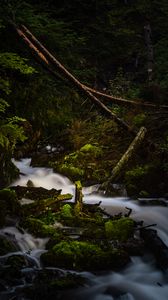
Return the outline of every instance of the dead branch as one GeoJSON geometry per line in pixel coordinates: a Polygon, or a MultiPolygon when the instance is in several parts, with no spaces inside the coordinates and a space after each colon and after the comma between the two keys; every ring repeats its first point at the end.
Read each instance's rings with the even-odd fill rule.
{"type": "Polygon", "coordinates": [[[113,119],[119,126],[128,131],[134,135],[137,133],[125,122],[125,121],[118,117],[106,106],[96,97],[88,90],[86,89],[85,85],[81,84],[79,80],[74,77],[53,55],[45,48],[29,30],[23,25],[20,27],[23,29],[19,29],[15,24],[14,27],[16,31],[23,40],[35,54],[39,56],[46,65],[49,66],[49,60],[65,78],[69,81],[76,87],[86,96],[90,99],[103,114],[109,118],[113,119]],[[38,50],[37,45],[41,50],[41,51],[38,50]],[[35,43],[37,46],[33,44],[35,43]]]}
{"type": "Polygon", "coordinates": [[[158,105],[147,102],[147,103],[140,100],[130,100],[119,97],[113,96],[115,95],[110,95],[96,90],[87,86],[85,86],[87,90],[91,91],[94,94],[98,96],[100,96],[109,101],[110,100],[114,103],[118,104],[122,104],[135,106],[146,107],[157,109],[163,108],[164,109],[168,109],[168,106],[166,105],[158,105]]]}
{"type": "MultiPolygon", "coordinates": [[[[114,96],[109,95],[105,93],[103,93],[87,86],[82,84],[83,87],[88,91],[95,95],[100,96],[101,96],[106,99],[111,100],[115,103],[120,104],[120,103],[129,105],[128,104],[136,106],[138,105],[143,107],[160,108],[168,109],[168,106],[166,105],[157,105],[150,103],[145,103],[138,101],[129,100],[122,98],[114,96]]],[[[58,62],[60,61],[56,60],[54,56],[44,47],[32,33],[28,30],[26,26],[22,25],[21,26],[21,27],[24,32],[37,47],[38,48],[40,48],[42,53],[44,57],[47,56],[48,58],[47,63],[49,59],[50,60],[55,64],[56,61],[57,66],[57,68],[59,64],[59,67],[64,67],[58,62]]],[[[69,76],[70,75],[69,71],[67,75],[69,76]]],[[[40,54],[40,51],[39,52],[40,54]]],[[[74,81],[74,78],[73,79],[74,81]]]]}
{"type": "Polygon", "coordinates": [[[130,159],[134,154],[137,150],[137,149],[142,143],[145,137],[147,130],[145,127],[141,127],[138,133],[128,148],[124,154],[118,162],[116,166],[113,168],[111,177],[109,178],[107,182],[103,183],[100,188],[101,189],[105,189],[107,192],[109,188],[111,184],[111,183],[115,182],[115,181],[121,174],[126,165],[130,159]]]}

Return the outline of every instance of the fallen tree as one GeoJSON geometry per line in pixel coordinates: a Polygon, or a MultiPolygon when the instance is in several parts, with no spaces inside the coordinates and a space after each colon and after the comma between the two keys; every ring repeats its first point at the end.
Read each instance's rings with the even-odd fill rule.
{"type": "Polygon", "coordinates": [[[22,28],[24,28],[24,31],[13,24],[17,33],[35,54],[39,56],[46,64],[50,66],[49,62],[43,54],[32,42],[36,41],[36,45],[40,45],[40,49],[43,49],[47,55],[50,59],[53,65],[54,64],[58,71],[80,91],[89,99],[94,103],[96,107],[100,110],[102,114],[113,120],[122,128],[126,130],[134,135],[136,134],[135,130],[125,122],[125,121],[118,117],[105,105],[96,97],[88,90],[86,89],[85,85],[81,84],[79,80],[74,77],[54,56],[30,33],[26,27],[22,25],[22,28]],[[27,36],[27,35],[31,37],[31,41],[27,36]]]}
{"type": "MultiPolygon", "coordinates": [[[[27,28],[26,26],[22,25],[21,26],[21,30],[16,27],[16,24],[15,27],[20,36],[24,38],[26,43],[28,43],[28,38],[29,40],[29,46],[36,51],[39,57],[49,66],[49,61],[55,65],[62,71],[63,71],[63,75],[66,75],[74,81],[75,77],[68,71],[65,68],[53,55],[49,52],[27,28]]],[[[100,96],[109,101],[110,100],[114,103],[121,104],[137,106],[154,108],[157,109],[161,108],[164,109],[168,109],[168,105],[157,105],[150,103],[145,103],[141,101],[130,100],[110,95],[101,92],[82,84],[83,88],[85,88],[87,91],[92,93],[93,95],[100,96]]]]}
{"type": "Polygon", "coordinates": [[[121,175],[128,162],[132,157],[134,155],[138,148],[142,143],[145,137],[147,130],[145,127],[141,127],[139,131],[134,139],[124,154],[113,169],[112,172],[112,173],[107,182],[103,183],[100,188],[101,189],[108,191],[110,188],[111,183],[114,183],[121,175]]]}

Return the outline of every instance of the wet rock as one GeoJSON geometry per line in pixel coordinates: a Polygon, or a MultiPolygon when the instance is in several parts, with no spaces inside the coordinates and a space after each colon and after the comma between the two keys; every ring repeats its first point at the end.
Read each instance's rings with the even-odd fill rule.
{"type": "Polygon", "coordinates": [[[8,212],[12,214],[16,214],[17,212],[17,215],[20,208],[20,205],[18,200],[17,195],[14,191],[8,188],[6,188],[1,190],[0,191],[0,202],[3,201],[6,203],[6,208],[8,212]]]}
{"type": "Polygon", "coordinates": [[[168,201],[166,199],[162,198],[155,199],[153,198],[138,198],[138,203],[141,205],[158,206],[156,205],[161,206],[168,206],[168,201]]]}
{"type": "Polygon", "coordinates": [[[11,252],[17,251],[18,249],[16,245],[11,241],[10,242],[9,238],[3,235],[0,235],[0,254],[1,256],[11,252]]]}
{"type": "Polygon", "coordinates": [[[10,189],[16,192],[18,199],[27,198],[33,200],[39,200],[46,199],[51,197],[55,197],[61,193],[61,190],[57,190],[53,188],[53,189],[48,190],[42,187],[35,187],[31,186],[27,187],[21,186],[12,186],[14,187],[10,187],[10,189]]]}
{"type": "Polygon", "coordinates": [[[154,255],[156,259],[158,265],[164,270],[168,270],[168,248],[166,245],[160,238],[157,234],[157,231],[153,229],[141,229],[140,232],[141,237],[143,238],[147,247],[154,255]]]}
{"type": "Polygon", "coordinates": [[[59,231],[58,230],[49,225],[47,225],[43,222],[41,220],[34,218],[31,217],[27,218],[20,223],[20,226],[25,229],[29,232],[33,234],[34,236],[39,237],[54,237],[58,239],[60,242],[61,238],[61,234],[57,232],[59,231]]]}

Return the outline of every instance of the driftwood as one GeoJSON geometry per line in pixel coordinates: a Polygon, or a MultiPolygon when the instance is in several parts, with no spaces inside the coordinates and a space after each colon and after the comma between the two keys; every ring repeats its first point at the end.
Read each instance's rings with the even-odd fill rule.
{"type": "Polygon", "coordinates": [[[142,143],[145,137],[147,130],[145,127],[141,127],[138,133],[130,145],[127,150],[121,158],[115,167],[113,168],[111,177],[109,178],[107,182],[103,183],[100,188],[101,189],[105,189],[107,192],[110,186],[112,182],[113,183],[118,179],[126,165],[130,159],[134,154],[137,150],[137,149],[142,143]]]}
{"type": "MultiPolygon", "coordinates": [[[[18,29],[15,25],[16,31],[17,29],[18,34],[24,38],[26,43],[29,43],[30,48],[34,49],[36,51],[38,55],[48,66],[49,68],[49,61],[50,61],[55,64],[56,62],[56,66],[60,68],[61,66],[61,69],[64,68],[64,70],[63,74],[65,75],[65,69],[61,63],[50,53],[24,25],[21,25],[22,30],[18,29]]],[[[100,96],[101,96],[105,99],[111,100],[114,102],[112,103],[122,104],[145,107],[156,108],[161,108],[168,109],[168,105],[157,105],[150,103],[144,103],[140,101],[135,101],[122,98],[114,96],[109,95],[105,93],[103,93],[87,86],[82,84],[83,88],[95,95],[100,96]]],[[[67,75],[71,75],[72,77],[72,74],[66,70],[68,72],[67,75]]],[[[75,79],[73,75],[73,80],[75,79]]],[[[49,70],[53,72],[51,69],[49,70]]]]}

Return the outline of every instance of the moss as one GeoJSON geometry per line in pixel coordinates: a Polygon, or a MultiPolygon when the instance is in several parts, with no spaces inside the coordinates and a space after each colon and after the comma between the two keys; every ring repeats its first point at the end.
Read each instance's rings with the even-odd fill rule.
{"type": "Polygon", "coordinates": [[[64,204],[61,208],[60,212],[61,218],[66,218],[64,219],[68,218],[72,218],[72,208],[70,204],[64,204]]]}
{"type": "Polygon", "coordinates": [[[74,180],[78,180],[80,177],[81,179],[84,174],[84,170],[81,168],[76,167],[71,164],[67,163],[62,164],[59,168],[59,172],[63,173],[64,174],[74,180]]]}
{"type": "Polygon", "coordinates": [[[129,259],[127,254],[121,250],[113,249],[112,248],[107,251],[102,250],[99,246],[88,242],[78,241],[62,241],[56,245],[47,253],[42,254],[41,258],[43,263],[48,266],[52,266],[71,269],[84,270],[99,270],[108,269],[116,267],[120,265],[124,265],[129,259]]]}
{"type": "Polygon", "coordinates": [[[105,223],[105,230],[107,238],[114,240],[125,241],[133,235],[134,223],[135,222],[131,219],[126,217],[123,217],[117,220],[110,220],[105,223]]]}
{"type": "Polygon", "coordinates": [[[57,234],[56,229],[55,229],[51,226],[46,224],[40,220],[35,218],[31,218],[31,217],[25,220],[20,224],[23,228],[27,230],[31,233],[35,235],[37,237],[48,237],[53,236],[57,234]]]}
{"type": "Polygon", "coordinates": [[[8,153],[1,153],[0,158],[0,168],[1,172],[0,183],[0,187],[2,188],[9,185],[12,181],[16,180],[19,176],[19,169],[12,163],[11,158],[8,153]]]}
{"type": "Polygon", "coordinates": [[[40,213],[44,212],[49,209],[47,208],[50,207],[57,206],[57,204],[61,201],[68,200],[72,199],[72,195],[70,194],[62,194],[64,195],[59,195],[55,197],[41,200],[39,200],[29,204],[27,204],[23,206],[22,207],[23,214],[26,216],[33,215],[39,216],[40,214],[40,213]]]}
{"type": "Polygon", "coordinates": [[[59,289],[60,290],[76,288],[83,285],[85,281],[85,279],[79,276],[78,278],[77,275],[70,274],[66,277],[60,278],[56,280],[52,281],[50,287],[59,289]]]}
{"type": "Polygon", "coordinates": [[[147,191],[143,190],[139,192],[140,197],[149,197],[149,193],[147,191]]]}
{"type": "Polygon", "coordinates": [[[140,127],[145,124],[145,122],[147,118],[145,114],[143,113],[136,115],[133,119],[133,124],[136,126],[140,127]]]}
{"type": "Polygon", "coordinates": [[[17,247],[10,241],[5,237],[4,236],[0,236],[0,255],[4,255],[10,252],[12,252],[17,251],[17,247]]]}
{"type": "Polygon", "coordinates": [[[137,197],[145,195],[145,197],[147,196],[154,197],[163,195],[163,186],[161,189],[159,186],[160,178],[163,178],[163,173],[158,165],[158,162],[154,161],[153,163],[143,165],[139,165],[132,169],[126,172],[124,181],[126,186],[126,190],[127,190],[129,196],[137,197]]]}
{"type": "Polygon", "coordinates": [[[6,215],[10,215],[13,216],[17,215],[17,216],[21,214],[21,206],[17,198],[16,193],[12,190],[5,188],[7,189],[4,189],[0,190],[0,215],[1,219],[0,222],[0,226],[6,225],[5,224],[5,219],[6,215]]]}
{"type": "Polygon", "coordinates": [[[99,146],[90,144],[85,144],[81,149],[64,156],[63,160],[59,163],[58,162],[52,163],[51,164],[51,165],[56,171],[61,173],[69,177],[74,181],[79,180],[83,181],[88,180],[86,181],[94,179],[96,181],[102,176],[103,168],[93,175],[94,172],[99,164],[97,164],[97,160],[102,156],[103,152],[101,148],[99,146]]]}
{"type": "Polygon", "coordinates": [[[85,153],[85,154],[88,153],[92,154],[94,157],[97,157],[102,155],[102,149],[100,147],[92,145],[93,144],[85,144],[82,148],[81,146],[80,152],[85,153]]]}

